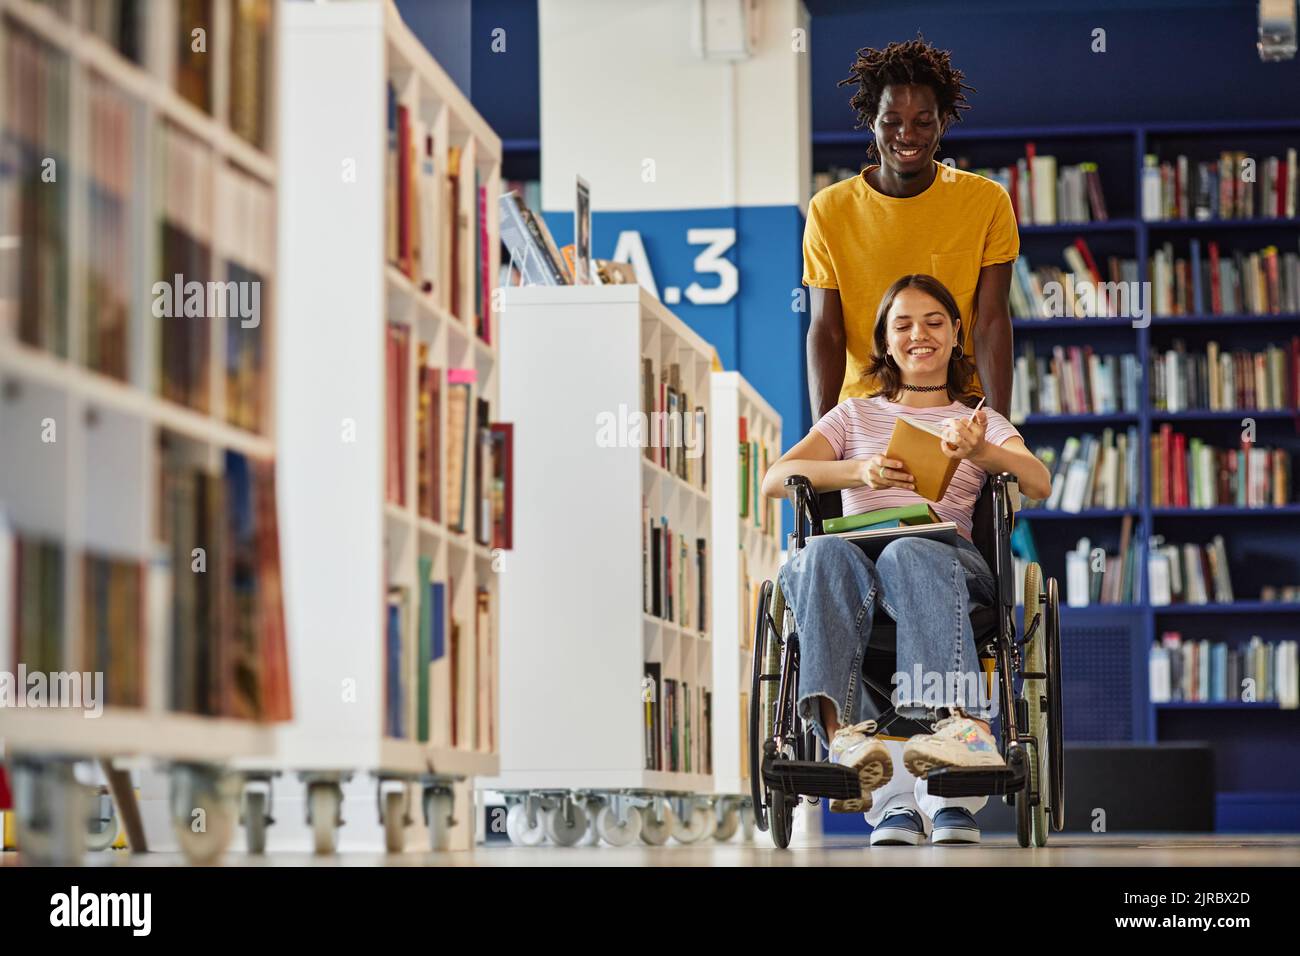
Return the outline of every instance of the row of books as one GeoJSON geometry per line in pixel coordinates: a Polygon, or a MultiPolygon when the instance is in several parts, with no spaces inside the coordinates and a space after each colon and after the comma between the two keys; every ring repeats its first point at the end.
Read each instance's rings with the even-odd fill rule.
{"type": "Polygon", "coordinates": [[[23,663],[30,672],[52,673],[72,670],[103,674],[103,697],[97,703],[106,706],[134,708],[145,706],[146,571],[142,561],[89,553],[81,554],[82,615],[73,641],[81,656],[75,663],[66,659],[63,640],[64,616],[65,547],[59,542],[12,531],[0,523],[0,593],[10,594],[4,625],[11,628],[11,668],[23,663]]]}
{"type": "Polygon", "coordinates": [[[770,460],[780,456],[780,449],[771,449],[767,441],[751,434],[746,416],[739,416],[739,516],[766,534],[772,534],[776,526],[777,501],[762,495],[761,484],[770,460]]]}
{"type": "Polygon", "coordinates": [[[178,302],[174,293],[155,303],[158,334],[158,381],[162,397],[206,413],[211,409],[211,321],[205,295],[191,296],[189,291],[206,288],[208,281],[215,278],[212,245],[214,237],[213,183],[217,164],[208,145],[167,124],[159,130],[161,171],[161,239],[159,273],[166,282],[179,275],[183,301],[178,302]]]}
{"type": "Polygon", "coordinates": [[[4,125],[8,147],[6,159],[0,165],[0,229],[12,239],[7,250],[0,250],[0,266],[7,281],[0,297],[0,327],[16,330],[19,341],[59,356],[68,355],[67,306],[69,285],[68,188],[55,188],[53,182],[67,182],[67,155],[69,136],[69,66],[67,57],[11,22],[5,21],[3,54],[9,78],[5,88],[4,125]]]}
{"type": "MultiPolygon", "coordinates": [[[[512,488],[510,480],[513,450],[513,428],[507,424],[490,422],[490,403],[477,392],[477,371],[467,368],[447,368],[443,385],[443,370],[429,365],[428,344],[417,342],[416,421],[416,507],[419,517],[443,523],[460,534],[472,529],[477,543],[509,549],[512,530],[512,488]],[[442,434],[442,400],[447,404],[446,439],[442,434]]],[[[385,500],[400,507],[407,507],[406,467],[411,453],[407,431],[411,332],[405,325],[390,323],[387,330],[385,393],[386,421],[385,500]]]]}
{"type": "Polygon", "coordinates": [[[492,342],[489,198],[487,177],[466,162],[463,147],[447,144],[442,163],[432,127],[421,122],[416,111],[398,100],[394,87],[389,83],[385,245],[387,261],[409,278],[415,287],[449,313],[472,326],[483,341],[492,342]],[[465,314],[464,269],[467,261],[472,264],[472,320],[465,314]],[[470,202],[465,202],[463,181],[472,176],[470,202]]]}
{"type": "Polygon", "coordinates": [[[1077,239],[1062,251],[1066,269],[1055,266],[1031,267],[1028,257],[1022,254],[1014,263],[1009,302],[1012,318],[1035,319],[1134,316],[1141,305],[1129,294],[1139,277],[1137,260],[1107,256],[1105,276],[1084,239],[1077,239]]]}
{"type": "Polygon", "coordinates": [[[663,676],[660,662],[646,662],[644,666],[646,682],[643,694],[645,745],[645,770],[708,774],[712,773],[712,694],[710,689],[663,676]]]}
{"type": "Polygon", "coordinates": [[[652,518],[648,498],[642,495],[642,514],[643,611],[656,618],[668,621],[686,629],[706,633],[709,627],[711,602],[708,569],[709,555],[707,538],[699,537],[692,540],[672,527],[667,517],[652,518]]]}
{"type": "MultiPolygon", "coordinates": [[[[1066,604],[1071,607],[1083,607],[1093,605],[1127,605],[1136,602],[1139,586],[1142,546],[1132,514],[1122,517],[1118,546],[1113,550],[1097,546],[1087,537],[1078,539],[1073,549],[1066,553],[1066,604]]],[[[1024,574],[1028,563],[1041,563],[1035,541],[1031,519],[1016,522],[1011,539],[1017,605],[1024,603],[1024,574]]]]}
{"type": "Polygon", "coordinates": [[[1151,496],[1153,507],[1198,508],[1229,506],[1256,508],[1286,505],[1292,501],[1292,464],[1289,452],[1244,442],[1239,449],[1216,448],[1201,439],[1176,432],[1165,422],[1150,439],[1151,496]]]}
{"type": "Polygon", "coordinates": [[[1221,251],[1217,240],[1205,243],[1206,256],[1202,259],[1200,238],[1191,238],[1188,243],[1188,258],[1176,257],[1172,243],[1166,243],[1153,251],[1148,265],[1153,314],[1160,316],[1200,315],[1259,315],[1300,313],[1300,254],[1294,251],[1280,252],[1277,246],[1269,245],[1256,252],[1221,251]]]}
{"type": "Polygon", "coordinates": [[[1140,470],[1138,428],[1133,425],[1123,432],[1106,427],[1100,436],[1089,434],[1067,438],[1058,451],[1055,445],[1036,448],[1035,454],[1052,472],[1051,494],[1045,499],[1025,499],[1025,507],[1076,513],[1089,508],[1110,509],[1137,508],[1142,485],[1140,470]]]}
{"type": "Polygon", "coordinates": [[[1262,218],[1292,218],[1296,217],[1297,150],[1291,146],[1283,155],[1253,157],[1244,151],[1222,151],[1217,161],[1192,161],[1185,155],[1161,162],[1156,154],[1146,154],[1142,174],[1142,215],[1145,220],[1212,220],[1262,218]]]}
{"type": "MultiPolygon", "coordinates": [[[[1026,142],[1025,155],[1012,166],[996,168],[976,168],[971,171],[1000,183],[1009,194],[1017,222],[1023,225],[1049,225],[1109,220],[1097,162],[1086,162],[1070,165],[1059,164],[1055,156],[1037,154],[1035,143],[1026,142]]],[[[967,160],[957,159],[957,168],[970,168],[967,160]]]]}
{"type": "Polygon", "coordinates": [[[1152,645],[1149,656],[1149,687],[1151,703],[1188,702],[1276,703],[1282,709],[1300,708],[1300,671],[1297,667],[1298,642],[1294,640],[1266,641],[1256,634],[1243,645],[1233,646],[1221,641],[1185,640],[1180,632],[1167,631],[1152,645]]]}
{"type": "Polygon", "coordinates": [[[493,611],[490,590],[481,586],[476,589],[472,635],[466,633],[462,622],[454,615],[449,596],[454,594],[454,583],[432,579],[432,558],[423,555],[418,559],[415,595],[409,587],[390,584],[387,595],[384,661],[384,736],[478,751],[493,751],[496,737],[494,693],[496,663],[493,654],[493,611]]]}
{"type": "Polygon", "coordinates": [[[1152,407],[1157,410],[1175,412],[1193,409],[1226,410],[1279,410],[1300,408],[1300,336],[1293,336],[1288,346],[1267,345],[1262,351],[1253,352],[1245,349],[1222,351],[1216,341],[1206,342],[1204,353],[1190,353],[1181,339],[1175,339],[1170,350],[1152,352],[1149,382],[1152,407]]]}
{"type": "Polygon", "coordinates": [[[1157,535],[1151,539],[1148,557],[1148,582],[1150,603],[1154,606],[1167,606],[1177,604],[1202,605],[1211,603],[1228,604],[1235,600],[1225,542],[1222,535],[1215,535],[1208,544],[1185,543],[1181,545],[1166,542],[1163,536],[1157,535]]]}
{"type": "Polygon", "coordinates": [[[703,405],[695,402],[683,384],[681,365],[675,362],[662,364],[657,367],[654,358],[642,357],[642,412],[645,418],[646,430],[641,436],[645,457],[700,490],[707,490],[707,413],[703,405]]]}
{"type": "Polygon", "coordinates": [[[226,450],[220,475],[192,465],[183,442],[163,436],[159,456],[159,533],[170,555],[170,706],[177,711],[268,721],[290,719],[291,705],[280,571],[274,464],[226,450]]]}
{"type": "Polygon", "coordinates": [[[226,266],[228,280],[236,284],[242,308],[236,317],[228,307],[225,321],[225,417],[230,424],[255,432],[264,432],[269,420],[268,376],[266,370],[274,318],[268,314],[273,300],[266,280],[276,258],[275,195],[264,183],[231,167],[224,167],[216,183],[216,194],[224,237],[220,240],[231,257],[226,266]],[[255,304],[258,312],[256,318],[244,318],[245,306],[255,304]]]}
{"type": "Polygon", "coordinates": [[[129,376],[128,320],[132,306],[131,243],[133,181],[135,166],[133,103],[108,84],[90,84],[86,89],[86,122],[89,139],[86,218],[85,305],[84,353],[86,367],[125,382],[129,376]]]}
{"type": "Polygon", "coordinates": [[[1011,405],[1011,421],[1022,421],[1029,415],[1137,413],[1139,404],[1138,387],[1141,367],[1135,354],[1103,355],[1095,353],[1090,346],[1053,346],[1050,357],[1039,357],[1032,341],[1026,343],[1016,359],[1011,405]]]}

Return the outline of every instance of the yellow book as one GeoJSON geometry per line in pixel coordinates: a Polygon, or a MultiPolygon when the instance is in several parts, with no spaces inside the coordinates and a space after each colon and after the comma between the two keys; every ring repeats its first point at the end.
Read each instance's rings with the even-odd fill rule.
{"type": "Polygon", "coordinates": [[[899,415],[884,456],[902,462],[906,470],[914,476],[916,493],[925,499],[936,502],[942,499],[959,464],[959,460],[946,456],[940,446],[943,425],[899,415]]]}

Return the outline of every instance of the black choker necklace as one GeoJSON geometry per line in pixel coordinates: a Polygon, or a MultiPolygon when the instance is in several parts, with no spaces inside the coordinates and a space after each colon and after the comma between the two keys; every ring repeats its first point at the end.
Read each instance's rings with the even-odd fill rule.
{"type": "Polygon", "coordinates": [[[899,386],[905,391],[922,392],[934,392],[947,390],[948,385],[941,385],[919,386],[903,383],[899,386]]]}

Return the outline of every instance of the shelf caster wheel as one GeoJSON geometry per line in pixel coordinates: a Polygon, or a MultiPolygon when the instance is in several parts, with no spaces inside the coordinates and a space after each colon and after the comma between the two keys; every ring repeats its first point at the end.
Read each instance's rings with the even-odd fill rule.
{"type": "Polygon", "coordinates": [[[11,760],[11,768],[19,857],[25,865],[52,866],[78,865],[82,862],[87,834],[87,816],[85,808],[85,787],[76,780],[72,762],[67,760],[23,757],[11,760]]]}
{"type": "Polygon", "coordinates": [[[712,809],[703,803],[691,805],[686,818],[675,820],[672,830],[672,835],[679,843],[690,845],[708,837],[713,830],[716,821],[712,809]]]}
{"type": "Polygon", "coordinates": [[[102,851],[111,848],[117,837],[119,830],[119,822],[113,801],[106,788],[102,788],[99,793],[91,794],[91,812],[87,822],[86,847],[88,851],[102,851]]]}
{"type": "Polygon", "coordinates": [[[387,853],[392,854],[402,853],[405,849],[406,805],[405,787],[401,790],[391,790],[383,793],[383,820],[385,836],[385,848],[387,853]]]}
{"type": "Polygon", "coordinates": [[[454,799],[451,790],[439,787],[426,787],[423,796],[423,806],[426,825],[429,833],[431,851],[439,852],[449,850],[452,829],[456,822],[453,815],[454,799]]]}
{"type": "Polygon", "coordinates": [[[731,839],[740,828],[740,811],[736,806],[728,804],[719,813],[713,835],[718,842],[725,842],[731,839]]]}
{"type": "Polygon", "coordinates": [[[266,852],[267,828],[271,821],[269,815],[269,793],[259,790],[247,790],[244,796],[243,823],[245,830],[247,853],[258,855],[266,852]]]}
{"type": "Polygon", "coordinates": [[[586,834],[588,823],[588,815],[581,805],[571,800],[565,799],[558,805],[547,810],[543,818],[547,837],[557,846],[566,847],[576,846],[586,834]]]}
{"type": "Polygon", "coordinates": [[[601,807],[595,818],[595,831],[601,840],[613,847],[626,847],[635,842],[642,833],[642,815],[636,807],[627,807],[625,819],[621,824],[614,809],[608,805],[601,807]]]}
{"type": "Polygon", "coordinates": [[[527,808],[526,804],[520,803],[510,807],[507,813],[506,830],[511,843],[520,846],[534,847],[539,846],[545,841],[546,834],[539,809],[535,815],[533,825],[529,824],[527,808]]]}
{"type": "Polygon", "coordinates": [[[180,764],[171,768],[171,805],[174,830],[182,853],[190,864],[205,866],[217,862],[227,848],[233,835],[236,817],[230,779],[225,776],[220,768],[210,765],[180,764]]]}
{"type": "Polygon", "coordinates": [[[341,816],[342,794],[338,784],[331,782],[314,782],[308,784],[308,821],[312,830],[313,852],[318,855],[333,855],[338,851],[338,832],[342,822],[341,816]]]}
{"type": "Polygon", "coordinates": [[[740,809],[740,822],[743,842],[748,844],[754,841],[755,822],[753,810],[749,804],[745,804],[740,809]]]}
{"type": "Polygon", "coordinates": [[[675,823],[675,816],[670,806],[665,803],[660,808],[658,820],[655,816],[654,807],[648,807],[643,810],[640,837],[643,843],[652,846],[662,846],[666,844],[673,831],[675,823]]]}

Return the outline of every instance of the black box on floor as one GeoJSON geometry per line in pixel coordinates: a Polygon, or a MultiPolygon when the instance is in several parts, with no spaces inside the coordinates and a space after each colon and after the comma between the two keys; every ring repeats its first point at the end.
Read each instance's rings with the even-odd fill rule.
{"type": "MultiPolygon", "coordinates": [[[[1209,744],[1180,742],[1156,744],[1066,744],[1066,832],[1213,832],[1215,816],[1214,767],[1213,750],[1209,744]]],[[[996,796],[976,817],[982,829],[988,832],[1015,832],[1014,810],[996,796]]]]}

